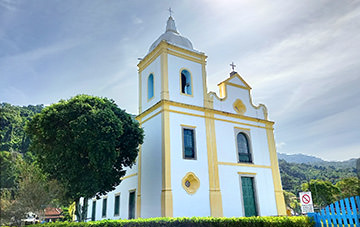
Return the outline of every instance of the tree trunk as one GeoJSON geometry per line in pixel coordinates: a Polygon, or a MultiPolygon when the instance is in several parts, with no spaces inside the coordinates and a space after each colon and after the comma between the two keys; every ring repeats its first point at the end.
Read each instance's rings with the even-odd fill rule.
{"type": "Polygon", "coordinates": [[[83,202],[83,206],[82,204],[81,206],[80,199],[75,200],[76,206],[75,212],[77,219],[78,222],[82,222],[86,221],[87,216],[88,200],[87,198],[84,198],[83,202]]]}

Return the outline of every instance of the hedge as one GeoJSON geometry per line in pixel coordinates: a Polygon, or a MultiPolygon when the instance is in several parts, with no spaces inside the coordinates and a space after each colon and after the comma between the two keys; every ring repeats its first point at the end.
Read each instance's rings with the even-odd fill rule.
{"type": "MultiPolygon", "coordinates": [[[[41,224],[41,227],[71,227],[69,226],[80,227],[160,227],[228,227],[237,226],[252,227],[265,226],[298,227],[309,227],[314,225],[307,217],[285,217],[252,217],[230,218],[199,217],[185,218],[153,218],[143,219],[141,218],[129,220],[107,220],[88,222],[57,222],[41,224]]],[[[32,227],[40,227],[38,223],[37,225],[32,225],[32,227]]]]}

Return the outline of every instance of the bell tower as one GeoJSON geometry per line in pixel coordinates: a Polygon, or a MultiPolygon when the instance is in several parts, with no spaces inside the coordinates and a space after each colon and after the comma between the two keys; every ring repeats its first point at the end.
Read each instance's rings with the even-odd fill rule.
{"type": "MultiPolygon", "coordinates": [[[[217,207],[203,210],[203,216],[222,216],[222,211],[214,212],[216,208],[221,210],[221,195],[216,191],[219,196],[214,196],[212,188],[209,196],[209,187],[216,183],[209,183],[209,171],[200,172],[199,167],[211,164],[209,168],[216,164],[208,154],[207,137],[205,133],[206,122],[203,120],[199,122],[194,121],[195,118],[183,115],[194,110],[192,108],[204,108],[209,103],[206,82],[206,55],[194,49],[191,41],[180,34],[177,29],[172,15],[167,20],[165,32],[151,45],[147,54],[138,64],[139,84],[139,114],[137,118],[145,132],[146,138],[139,155],[139,178],[137,194],[137,213],[139,217],[154,217],[159,216],[166,217],[192,215],[179,212],[183,205],[178,201],[185,196],[181,194],[191,191],[184,184],[198,185],[201,192],[188,198],[190,203],[199,204],[203,201],[210,207],[210,202],[213,207],[220,203],[217,207]],[[185,145],[182,138],[191,136],[195,141],[196,130],[199,130],[197,144],[201,149],[195,150],[195,142],[185,145]],[[187,146],[191,146],[194,158],[188,160],[183,148],[187,146]],[[179,185],[183,184],[184,189],[179,190],[179,185]],[[200,179],[202,182],[200,187],[200,179]]],[[[214,182],[211,177],[215,174],[211,173],[210,181],[214,182]]]]}
{"type": "Polygon", "coordinates": [[[206,58],[205,54],[194,49],[191,41],[180,34],[177,30],[174,19],[170,16],[167,21],[165,32],[151,45],[147,54],[138,64],[139,74],[139,113],[143,112],[162,100],[167,100],[184,103],[197,106],[204,106],[204,100],[207,94],[206,81],[206,58]]]}

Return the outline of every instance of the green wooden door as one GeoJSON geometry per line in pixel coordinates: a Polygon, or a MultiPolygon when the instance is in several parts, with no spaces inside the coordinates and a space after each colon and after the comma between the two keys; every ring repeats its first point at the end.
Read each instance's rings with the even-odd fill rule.
{"type": "Polygon", "coordinates": [[[243,200],[244,207],[245,211],[245,216],[248,217],[253,216],[257,216],[257,212],[255,198],[254,189],[254,185],[253,178],[251,177],[241,177],[242,186],[243,200]]]}

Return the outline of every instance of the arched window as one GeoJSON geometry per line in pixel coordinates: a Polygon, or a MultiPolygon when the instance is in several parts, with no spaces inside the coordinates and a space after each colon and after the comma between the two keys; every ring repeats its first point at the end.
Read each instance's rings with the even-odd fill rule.
{"type": "Polygon", "coordinates": [[[148,78],[148,99],[151,99],[154,95],[154,79],[153,74],[150,74],[148,78]]]}
{"type": "Polygon", "coordinates": [[[250,149],[249,145],[249,141],[247,135],[244,133],[241,132],[237,134],[237,146],[238,150],[239,162],[245,162],[250,163],[252,162],[250,149]]]}
{"type": "Polygon", "coordinates": [[[192,91],[191,76],[190,72],[184,69],[184,70],[181,71],[181,92],[188,95],[192,95],[192,91]]]}

